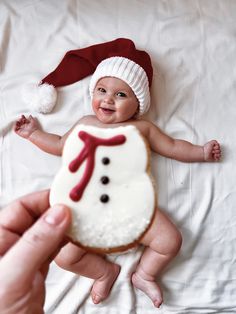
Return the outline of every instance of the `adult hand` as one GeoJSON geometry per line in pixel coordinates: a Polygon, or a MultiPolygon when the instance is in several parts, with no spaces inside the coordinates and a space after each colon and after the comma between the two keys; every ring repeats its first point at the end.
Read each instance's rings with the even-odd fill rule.
{"type": "Polygon", "coordinates": [[[62,205],[57,205],[49,209],[49,191],[43,191],[28,195],[19,199],[0,211],[0,254],[2,257],[0,260],[0,313],[15,313],[43,313],[43,308],[45,296],[45,280],[48,270],[50,262],[57,252],[65,239],[65,233],[70,223],[70,210],[62,205]]]}

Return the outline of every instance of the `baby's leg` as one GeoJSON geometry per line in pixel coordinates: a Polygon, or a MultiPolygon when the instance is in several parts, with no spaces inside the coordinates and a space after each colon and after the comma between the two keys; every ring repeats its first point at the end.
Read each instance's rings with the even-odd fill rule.
{"type": "Polygon", "coordinates": [[[95,280],[91,292],[92,299],[95,304],[97,304],[106,299],[115,281],[119,274],[120,270],[120,266],[116,264],[112,263],[108,261],[101,255],[93,254],[86,251],[71,243],[64,246],[54,261],[62,268],[75,273],[95,280]]]}
{"type": "Polygon", "coordinates": [[[162,293],[160,288],[156,282],[156,278],[162,271],[166,266],[175,256],[178,252],[181,246],[182,238],[180,233],[172,222],[168,219],[166,215],[159,210],[157,210],[153,223],[151,227],[147,233],[146,233],[141,241],[141,243],[147,246],[140,260],[140,262],[135,272],[132,276],[132,282],[135,287],[143,291],[153,302],[154,306],[159,307],[162,302],[162,293]]]}

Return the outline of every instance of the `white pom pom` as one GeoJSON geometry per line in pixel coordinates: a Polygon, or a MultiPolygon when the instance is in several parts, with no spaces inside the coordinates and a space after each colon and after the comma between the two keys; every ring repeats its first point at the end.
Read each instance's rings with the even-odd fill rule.
{"type": "Polygon", "coordinates": [[[22,87],[22,97],[24,102],[30,106],[30,108],[41,113],[47,113],[51,112],[54,107],[56,103],[57,98],[57,94],[56,90],[53,85],[45,84],[39,85],[34,83],[30,83],[22,87]]]}

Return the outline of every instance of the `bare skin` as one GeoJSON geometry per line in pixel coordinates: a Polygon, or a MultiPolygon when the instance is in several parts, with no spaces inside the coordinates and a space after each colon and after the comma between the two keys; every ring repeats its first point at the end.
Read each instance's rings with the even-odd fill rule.
{"type": "MultiPolygon", "coordinates": [[[[92,101],[92,106],[94,115],[84,117],[77,123],[96,126],[102,128],[123,126],[132,124],[138,128],[141,133],[146,139],[153,151],[163,156],[185,162],[210,162],[219,161],[221,157],[221,151],[219,143],[215,140],[211,140],[203,145],[195,145],[187,141],[172,138],[161,131],[157,126],[150,122],[139,118],[135,118],[138,111],[139,105],[136,97],[130,87],[124,82],[118,78],[105,77],[98,82],[95,88],[92,101]]],[[[152,301],[155,307],[159,307],[163,301],[162,291],[156,281],[161,272],[176,255],[181,247],[182,239],[180,232],[164,213],[157,209],[153,223],[141,241],[146,247],[135,272],[132,276],[131,280],[134,286],[144,292],[152,301]]],[[[92,288],[91,295],[94,303],[97,304],[104,300],[108,295],[120,271],[120,267],[105,260],[102,256],[89,253],[71,244],[67,244],[61,251],[56,259],[57,264],[66,269],[95,280],[92,288]]],[[[41,149],[49,153],[57,155],[61,155],[65,141],[73,128],[63,136],[47,133],[42,130],[36,119],[31,116],[27,118],[23,116],[15,123],[15,132],[20,136],[29,140],[41,149]]]]}
{"type": "Polygon", "coordinates": [[[91,296],[94,303],[97,304],[106,299],[115,281],[119,274],[120,270],[120,266],[116,264],[108,262],[105,258],[105,256],[95,254],[87,252],[81,248],[71,243],[70,243],[62,248],[55,261],[59,266],[65,269],[78,274],[95,280],[91,292],[91,296]]]}

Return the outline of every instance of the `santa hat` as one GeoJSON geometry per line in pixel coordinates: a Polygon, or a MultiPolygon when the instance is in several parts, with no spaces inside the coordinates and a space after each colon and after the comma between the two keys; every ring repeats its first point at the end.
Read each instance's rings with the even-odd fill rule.
{"type": "Polygon", "coordinates": [[[56,88],[68,85],[76,82],[92,74],[89,88],[91,96],[99,79],[109,76],[115,77],[123,80],[131,87],[139,102],[139,113],[140,115],[146,112],[150,105],[150,93],[149,89],[151,85],[153,72],[150,56],[145,51],[137,50],[132,40],[123,38],[119,38],[112,41],[91,46],[82,49],[72,50],[67,52],[55,70],[48,75],[37,85],[28,85],[23,91],[23,95],[24,101],[28,103],[33,109],[46,114],[52,110],[56,102],[57,97],[56,88]]]}

